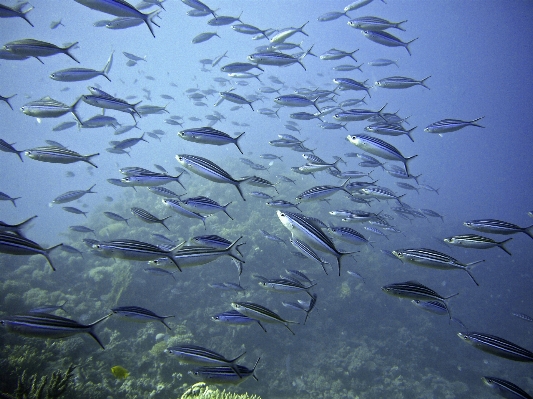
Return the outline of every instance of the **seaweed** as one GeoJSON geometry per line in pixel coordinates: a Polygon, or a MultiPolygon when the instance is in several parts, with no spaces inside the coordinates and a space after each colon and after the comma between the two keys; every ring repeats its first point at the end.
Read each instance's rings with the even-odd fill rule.
{"type": "Polygon", "coordinates": [[[0,399],[53,399],[61,397],[67,389],[70,381],[73,376],[73,372],[76,366],[71,364],[65,373],[63,373],[59,370],[53,372],[50,378],[47,376],[42,376],[39,380],[37,374],[28,377],[25,370],[18,380],[18,384],[16,390],[12,395],[4,393],[0,394],[0,399]]]}

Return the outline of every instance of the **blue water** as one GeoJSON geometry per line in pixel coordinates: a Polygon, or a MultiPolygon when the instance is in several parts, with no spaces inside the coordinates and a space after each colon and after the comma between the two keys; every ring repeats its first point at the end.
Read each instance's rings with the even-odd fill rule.
{"type": "MultiPolygon", "coordinates": [[[[52,273],[44,258],[0,255],[2,270],[1,315],[19,314],[44,303],[61,303],[67,298],[68,317],[88,323],[102,316],[114,306],[137,305],[177,318],[169,319],[170,333],[158,324],[129,324],[113,318],[95,329],[107,347],[104,353],[88,336],[50,342],[1,332],[2,364],[8,371],[1,391],[10,392],[22,370],[49,372],[72,363],[81,364],[73,391],[80,397],[144,397],[159,389],[159,397],[179,397],[187,384],[196,382],[186,373],[195,366],[181,365],[162,351],[150,353],[158,333],[176,334],[184,328],[194,337],[191,342],[217,350],[229,358],[247,350],[244,364],[251,368],[259,355],[258,382],[251,379],[234,389],[268,398],[379,398],[384,397],[449,398],[496,397],[480,380],[485,374],[507,379],[532,393],[531,366],[492,356],[465,344],[455,334],[463,328],[381,292],[381,285],[416,279],[444,296],[461,293],[448,302],[453,315],[471,330],[499,336],[533,350],[532,324],[511,315],[512,311],[532,315],[531,298],[533,241],[523,233],[516,234],[508,245],[512,258],[499,249],[478,250],[447,247],[438,242],[451,235],[473,233],[461,224],[472,219],[497,219],[530,227],[533,158],[531,152],[533,36],[531,2],[462,1],[375,1],[349,14],[351,18],[370,15],[404,23],[405,32],[394,29],[389,32],[410,43],[411,56],[401,47],[391,48],[369,41],[343,17],[331,22],[317,22],[319,15],[346,7],[347,2],[213,1],[206,3],[221,15],[241,16],[242,21],[262,29],[305,26],[306,37],[299,33],[288,39],[319,55],[332,48],[353,51],[363,71],[335,72],[334,65],[353,64],[354,60],[326,61],[307,55],[301,65],[285,67],[265,66],[259,80],[247,79],[248,86],[218,84],[212,79],[225,76],[218,68],[230,62],[242,62],[265,42],[233,31],[230,26],[210,27],[206,18],[187,17],[189,8],[180,1],[166,0],[153,38],[145,25],[119,31],[93,27],[95,21],[114,18],[71,1],[33,1],[29,17],[35,28],[19,18],[2,19],[2,43],[30,37],[60,45],[77,41],[80,47],[71,51],[81,65],[64,55],[17,61],[0,61],[0,95],[10,96],[14,111],[0,103],[1,138],[20,150],[46,145],[44,139],[55,140],[82,154],[101,153],[93,159],[97,169],[85,163],[66,165],[39,162],[24,156],[23,164],[14,154],[0,153],[1,191],[19,199],[16,208],[8,201],[0,202],[0,220],[12,224],[38,214],[26,236],[45,247],[64,242],[84,251],[84,259],[57,250],[50,254],[58,271],[52,273]],[[222,214],[206,219],[207,231],[200,221],[184,219],[162,206],[160,199],[144,189],[119,188],[109,184],[107,178],[121,178],[120,167],[137,166],[155,170],[154,163],[175,174],[176,154],[195,154],[212,160],[235,177],[255,174],[276,183],[278,173],[297,180],[297,185],[279,183],[280,198],[291,201],[303,191],[319,184],[339,185],[343,182],[322,171],[314,177],[296,175],[288,168],[305,164],[301,154],[267,144],[281,133],[295,134],[327,162],[339,155],[349,163],[340,170],[360,170],[357,158],[345,158],[344,153],[362,151],[345,140],[347,134],[362,134],[367,122],[349,122],[346,130],[321,130],[316,121],[298,121],[300,134],[285,129],[290,113],[315,109],[281,108],[278,119],[259,114],[246,105],[234,111],[228,100],[215,107],[219,95],[208,96],[205,107],[196,106],[186,97],[187,88],[230,90],[244,97],[254,95],[262,84],[279,88],[268,79],[273,75],[285,83],[280,94],[291,94],[296,88],[333,89],[335,77],[349,77],[372,85],[376,80],[395,75],[424,79],[431,90],[418,86],[401,90],[373,88],[360,108],[376,110],[387,104],[386,110],[407,118],[414,138],[377,136],[397,147],[404,156],[419,155],[410,164],[411,172],[440,192],[404,191],[379,167],[371,173],[380,185],[393,189],[413,208],[429,208],[445,216],[441,219],[391,220],[402,233],[388,233],[389,239],[373,235],[359,225],[349,224],[373,241],[373,247],[354,247],[336,240],[337,247],[346,251],[362,250],[354,258],[344,257],[341,278],[337,274],[335,258],[321,253],[332,266],[327,277],[316,263],[292,257],[288,232],[264,201],[249,196],[249,191],[275,191],[242,185],[247,199],[244,203],[234,187],[212,183],[195,175],[183,177],[188,197],[205,194],[223,204],[234,201],[227,209],[235,221],[222,214]],[[81,241],[86,235],[70,232],[68,226],[82,224],[94,229],[99,240],[129,238],[155,243],[150,233],[162,233],[178,241],[200,234],[218,234],[231,240],[244,236],[244,271],[241,278],[247,294],[216,291],[207,283],[238,280],[234,265],[227,259],[174,274],[179,282],[142,272],[143,263],[96,258],[81,241]],[[169,114],[149,115],[138,120],[139,128],[117,137],[111,128],[51,131],[59,123],[72,120],[72,115],[40,120],[21,113],[20,106],[46,96],[71,105],[94,84],[118,98],[135,95],[131,101],[166,106],[170,114],[184,117],[184,128],[207,126],[205,116],[216,110],[227,118],[213,126],[233,136],[246,130],[240,143],[244,156],[232,145],[217,147],[183,141],[176,134],[180,127],[165,124],[169,114]],[[257,325],[235,329],[210,322],[210,316],[229,309],[231,301],[250,301],[265,305],[287,319],[302,322],[304,316],[283,307],[281,302],[309,298],[266,292],[259,287],[253,273],[275,278],[287,268],[304,270],[316,281],[317,307],[305,325],[294,325],[295,337],[281,325],[266,325],[266,335],[257,325]],[[464,272],[426,269],[385,257],[379,250],[425,247],[445,252],[465,263],[486,259],[471,271],[481,286],[477,288],[464,272]],[[110,82],[101,76],[87,82],[65,83],[49,79],[50,72],[78,66],[100,70],[114,51],[110,82]],[[112,211],[129,218],[131,206],[141,207],[161,218],[171,215],[167,229],[131,218],[129,227],[106,218],[101,212],[112,211]],[[441,136],[422,132],[427,125],[445,118],[471,120],[483,116],[482,128],[471,127],[441,136]],[[157,128],[166,131],[160,142],[150,137],[132,148],[130,156],[107,153],[108,141],[134,137],[157,128]],[[68,204],[89,212],[88,219],[49,205],[54,198],[69,190],[87,189],[96,183],[95,192],[68,204]],[[275,160],[269,171],[253,171],[239,161],[242,156],[268,166],[258,155],[265,153],[283,155],[283,163],[275,160]],[[217,67],[203,71],[199,60],[223,55],[228,54],[217,67]],[[132,372],[126,381],[115,380],[109,369],[118,364],[132,372]],[[367,62],[377,58],[397,59],[399,66],[371,67],[367,62]],[[215,31],[220,35],[198,45],[190,42],[198,33],[215,31]],[[264,239],[259,228],[282,237],[289,246],[264,239]],[[128,68],[123,51],[147,58],[128,68]],[[345,272],[353,269],[365,277],[365,284],[345,272]],[[49,23],[61,19],[64,25],[52,30],[49,23]],[[172,95],[176,101],[162,99],[160,94],[172,95]],[[100,266],[102,279],[95,277],[100,266]]],[[[332,209],[358,209],[391,214],[396,201],[373,202],[371,207],[354,205],[338,193],[327,203],[302,203],[303,213],[337,225],[344,223],[328,214],[332,209]]],[[[85,120],[101,111],[83,102],[78,112],[85,120]]],[[[253,107],[275,109],[274,94],[268,94],[253,107]]],[[[106,111],[125,125],[134,121],[125,113],[106,111]]],[[[342,92],[337,101],[363,96],[365,92],[342,92]]],[[[185,191],[175,182],[166,187],[181,194],[185,191]]],[[[485,234],[499,242],[509,237],[485,234]]]]}

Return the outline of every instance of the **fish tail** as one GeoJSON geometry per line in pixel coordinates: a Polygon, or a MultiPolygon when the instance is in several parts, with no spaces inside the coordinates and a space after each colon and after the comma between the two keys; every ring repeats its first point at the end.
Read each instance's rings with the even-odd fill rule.
{"type": "Polygon", "coordinates": [[[408,168],[408,162],[413,159],[417,157],[419,155],[413,155],[413,156],[406,158],[404,164],[405,164],[405,168],[408,175],[410,175],[408,168]]]}
{"type": "Polygon", "coordinates": [[[9,103],[9,99],[10,99],[16,96],[16,94],[13,95],[8,97],[3,98],[3,101],[6,102],[9,107],[13,110],[14,110],[10,102],[9,103]]]}
{"type": "Polygon", "coordinates": [[[77,107],[82,99],[83,97],[84,96],[80,96],[74,103],[71,107],[71,112],[77,121],[78,123],[78,128],[79,128],[84,125],[80,118],[76,111],[77,107]]]}
{"type": "Polygon", "coordinates": [[[447,300],[454,297],[459,295],[459,293],[456,293],[451,295],[447,297],[445,297],[442,299],[447,300]]]}
{"type": "Polygon", "coordinates": [[[245,243],[237,245],[237,244],[243,237],[244,236],[240,236],[240,237],[231,243],[226,249],[228,255],[234,259],[238,260],[240,262],[245,263],[245,261],[241,258],[239,256],[235,251],[237,251],[240,255],[240,251],[238,251],[238,247],[245,244],[245,243]]]}
{"type": "Polygon", "coordinates": [[[410,44],[416,40],[418,39],[418,37],[410,41],[405,44],[405,47],[411,57],[411,54],[412,56],[411,52],[409,48],[409,44],[410,44]]]}
{"type": "Polygon", "coordinates": [[[108,75],[108,74],[110,71],[112,64],[114,51],[113,51],[110,56],[107,62],[102,71],[102,75],[109,81],[111,82],[111,80],[108,75]]]}
{"type": "Polygon", "coordinates": [[[24,11],[21,9],[29,3],[23,2],[25,3],[22,3],[15,9],[21,13],[21,15],[20,16],[33,27],[35,27],[34,26],[28,18],[26,14],[30,12],[34,7],[31,5],[30,4],[31,7],[24,11]]]}
{"type": "Polygon", "coordinates": [[[512,256],[511,252],[505,247],[505,244],[511,240],[512,240],[512,237],[508,239],[501,242],[497,243],[498,247],[499,247],[503,250],[508,254],[511,256],[512,256]]]}
{"type": "Polygon", "coordinates": [[[310,22],[308,21],[302,25],[298,30],[299,31],[306,36],[310,36],[308,34],[303,31],[303,28],[310,22]]]}
{"type": "Polygon", "coordinates": [[[238,135],[235,139],[235,144],[241,153],[242,155],[243,153],[243,152],[239,145],[238,141],[245,133],[246,132],[242,132],[242,133],[238,135]]]}
{"type": "Polygon", "coordinates": [[[88,163],[96,168],[98,168],[94,163],[90,161],[90,157],[91,158],[95,156],[100,155],[99,153],[95,153],[95,154],[88,155],[84,157],[84,161],[88,163]]]}
{"type": "Polygon", "coordinates": [[[10,200],[13,204],[16,208],[17,206],[15,202],[16,200],[21,198],[22,197],[17,197],[15,198],[11,198],[10,200]]]}
{"type": "Polygon", "coordinates": [[[88,193],[96,193],[91,190],[97,185],[95,184],[93,184],[88,190],[85,191],[88,193]]]}
{"type": "Polygon", "coordinates": [[[20,223],[15,226],[17,229],[18,230],[23,229],[27,227],[31,221],[37,217],[37,215],[35,215],[31,217],[20,223]]]}
{"type": "Polygon", "coordinates": [[[79,44],[79,42],[76,42],[67,47],[63,48],[64,53],[75,61],[75,62],[80,63],[69,51],[71,49],[75,46],[79,44]]]}
{"type": "Polygon", "coordinates": [[[529,227],[524,230],[525,233],[533,239],[533,225],[529,227]]]}
{"type": "Polygon", "coordinates": [[[396,28],[403,31],[407,31],[402,27],[401,28],[401,24],[408,22],[408,20],[402,20],[404,21],[398,22],[395,26],[396,28]]]}
{"type": "Polygon", "coordinates": [[[432,76],[430,74],[429,76],[421,80],[420,83],[421,85],[429,90],[430,89],[424,82],[432,76]]]}
{"type": "Polygon", "coordinates": [[[59,243],[61,244],[58,244],[45,250],[43,254],[47,260],[49,264],[53,271],[56,271],[56,269],[53,264],[51,259],[49,256],[49,252],[58,247],[62,246],[63,244],[64,243],[59,243]]]}
{"type": "Polygon", "coordinates": [[[105,350],[105,348],[104,346],[97,335],[95,333],[93,330],[96,325],[110,317],[113,313],[109,313],[109,314],[90,324],[89,325],[90,328],[88,332],[98,344],[105,350]]]}
{"type": "Polygon", "coordinates": [[[151,19],[154,17],[160,12],[160,10],[156,10],[148,14],[143,14],[143,19],[145,23],[150,31],[153,37],[155,38],[155,33],[154,33],[152,24],[156,26],[159,26],[151,19]]]}
{"type": "MultiPolygon", "coordinates": [[[[414,140],[411,135],[411,132],[415,130],[418,127],[416,126],[411,129],[407,130],[406,135],[410,138],[413,143],[414,141],[414,140]]],[[[418,184],[418,181],[417,182],[418,184]]]]}
{"type": "MultiPolygon", "coordinates": [[[[170,231],[170,228],[169,230],[168,226],[165,225],[164,221],[173,216],[171,215],[169,216],[168,216],[162,219],[160,222],[166,229],[170,231]]],[[[204,220],[204,224],[205,226],[205,222],[204,220]]]]}
{"type": "Polygon", "coordinates": [[[478,124],[476,122],[484,118],[486,116],[482,116],[482,117],[475,119],[470,122],[471,124],[471,125],[483,128],[485,128],[485,127],[478,124]]]}

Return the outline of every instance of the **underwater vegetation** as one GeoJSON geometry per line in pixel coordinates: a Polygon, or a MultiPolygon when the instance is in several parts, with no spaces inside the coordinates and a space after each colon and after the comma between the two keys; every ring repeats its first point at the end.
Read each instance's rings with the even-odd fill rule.
{"type": "Polygon", "coordinates": [[[26,371],[23,372],[18,381],[17,387],[14,394],[0,393],[0,398],[5,399],[53,399],[60,398],[66,391],[72,378],[75,367],[74,365],[70,365],[64,373],[59,370],[53,372],[51,376],[43,376],[39,379],[36,373],[28,377],[26,371]]]}
{"type": "Polygon", "coordinates": [[[261,399],[261,397],[254,394],[250,395],[247,393],[242,393],[240,394],[228,392],[224,390],[220,391],[220,390],[211,388],[203,382],[200,382],[195,384],[186,390],[181,397],[181,399],[261,399]]]}

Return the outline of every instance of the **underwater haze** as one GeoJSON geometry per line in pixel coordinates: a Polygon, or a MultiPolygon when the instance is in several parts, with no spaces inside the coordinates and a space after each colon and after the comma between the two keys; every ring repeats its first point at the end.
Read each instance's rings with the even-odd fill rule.
{"type": "MultiPolygon", "coordinates": [[[[3,51],[0,56],[0,140],[0,268],[0,341],[0,392],[13,396],[23,374],[39,378],[76,365],[64,398],[179,398],[198,380],[245,397],[301,399],[312,398],[495,398],[503,393],[484,384],[482,377],[497,377],[533,394],[533,309],[531,300],[533,243],[533,161],[531,140],[533,91],[533,3],[529,1],[339,1],[147,0],[128,9],[129,16],[157,12],[149,23],[133,18],[128,29],[110,29],[104,25],[118,16],[91,9],[81,0],[34,1],[25,4],[2,1],[2,5],[21,9],[32,25],[20,17],[0,18],[3,51]],[[180,196],[175,202],[201,196],[228,207],[211,215],[205,210],[189,216],[174,211],[145,185],[111,184],[107,179],[123,179],[125,167],[140,167],[165,177],[181,175],[161,186],[180,196]],[[244,375],[219,377],[218,371],[197,370],[207,364],[184,364],[167,349],[189,343],[236,359],[244,375]],[[63,334],[24,326],[15,329],[13,319],[47,305],[45,311],[77,322],[87,328],[63,334]],[[24,153],[50,144],[50,139],[79,154],[92,156],[90,162],[40,161],[24,153]],[[211,319],[238,303],[256,304],[272,312],[237,326],[211,319]],[[63,48],[77,42],[66,54],[9,59],[34,50],[12,49],[23,39],[34,39],[63,48]],[[105,250],[121,239],[153,244],[166,258],[155,263],[120,249],[105,250]],[[26,115],[32,103],[48,96],[69,108],[83,96],[73,109],[83,125],[67,109],[62,116],[26,115]],[[382,287],[404,281],[429,287],[439,298],[420,297],[388,295],[382,287]],[[103,71],[111,57],[107,73],[83,81],[57,81],[49,75],[74,67],[103,71]],[[211,175],[223,169],[223,184],[195,165],[185,169],[175,157],[183,154],[208,160],[211,175]],[[120,317],[112,308],[138,306],[166,319],[120,317]],[[371,16],[401,25],[362,30],[347,24],[371,16]],[[237,246],[219,245],[216,253],[191,239],[205,235],[221,236],[237,246]],[[59,195],[95,186],[71,202],[52,203],[59,195]],[[89,117],[116,117],[115,125],[89,128],[89,117]],[[220,67],[247,62],[251,69],[229,77],[220,67]],[[332,227],[346,227],[359,234],[359,239],[341,240],[332,227]],[[475,241],[452,246],[443,239],[476,234],[475,241]],[[342,113],[353,109],[374,114],[343,122],[342,113]],[[285,225],[275,210],[304,221],[299,227],[285,225]],[[225,25],[213,26],[213,15],[241,18],[225,25]],[[265,204],[276,199],[290,202],[297,207],[279,208],[265,204]],[[12,243],[31,239],[31,256],[12,243]],[[216,130],[217,146],[203,136],[208,127],[216,130]],[[457,335],[481,334],[483,342],[468,342],[457,335]],[[416,261],[393,255],[408,249],[416,253],[416,261]],[[370,136],[367,148],[354,144],[355,136],[370,136]],[[12,226],[36,215],[29,225],[16,232],[12,226]],[[152,215],[148,221],[131,212],[137,207],[152,215]],[[115,108],[88,104],[91,95],[115,108]],[[253,65],[247,57],[263,52],[263,61],[253,65]],[[398,76],[401,88],[382,87],[398,76]],[[286,39],[274,39],[286,28],[294,29],[286,39]],[[190,141],[177,133],[198,130],[190,141]],[[91,329],[88,325],[110,313],[114,314],[91,329]],[[298,270],[310,279],[297,278],[286,270],[298,270]],[[262,178],[256,184],[238,179],[252,176],[262,178]],[[468,221],[482,221],[483,227],[468,228],[468,221]],[[160,107],[159,112],[141,112],[148,105],[160,107]],[[293,135],[282,147],[270,143],[293,135]],[[103,212],[112,212],[128,221],[109,218],[103,212]],[[423,130],[440,124],[441,134],[423,130]],[[370,124],[390,132],[371,133],[370,124]],[[204,42],[198,34],[215,33],[204,42]],[[120,135],[120,127],[136,125],[120,135]],[[58,125],[73,121],[64,131],[58,125]],[[379,163],[364,164],[371,156],[379,163]],[[299,250],[290,241],[303,242],[299,250]],[[204,258],[192,261],[193,252],[204,258]]],[[[145,178],[151,174],[137,171],[133,176],[145,178]]]]}

